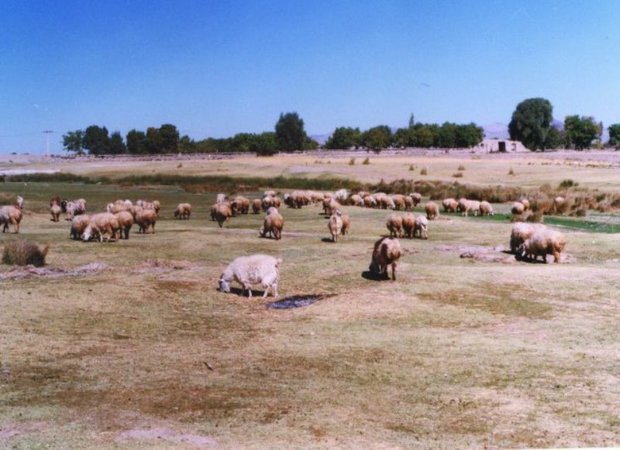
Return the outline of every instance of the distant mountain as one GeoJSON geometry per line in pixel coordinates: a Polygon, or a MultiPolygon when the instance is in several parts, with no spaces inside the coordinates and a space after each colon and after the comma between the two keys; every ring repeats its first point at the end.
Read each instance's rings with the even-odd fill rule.
{"type": "Polygon", "coordinates": [[[317,142],[321,145],[324,145],[331,135],[331,133],[327,134],[315,134],[309,135],[310,138],[317,142]]]}
{"type": "Polygon", "coordinates": [[[509,139],[508,125],[500,122],[496,122],[491,124],[482,126],[486,139],[509,139]]]}

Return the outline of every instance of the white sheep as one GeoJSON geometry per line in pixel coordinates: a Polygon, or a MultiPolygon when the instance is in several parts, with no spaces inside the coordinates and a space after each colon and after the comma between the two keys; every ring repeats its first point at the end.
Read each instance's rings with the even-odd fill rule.
{"type": "Polygon", "coordinates": [[[341,234],[343,225],[342,217],[341,219],[342,214],[340,210],[336,210],[330,217],[328,223],[328,228],[332,237],[332,242],[337,242],[337,237],[341,234]]]}
{"type": "Polygon", "coordinates": [[[231,289],[230,282],[235,281],[242,285],[243,289],[248,291],[248,297],[252,297],[251,285],[261,284],[264,290],[263,298],[267,297],[270,288],[274,297],[279,296],[277,291],[279,279],[279,272],[282,259],[267,255],[260,254],[238,257],[229,264],[219,278],[219,288],[222,292],[229,293],[231,289]]]}
{"type": "Polygon", "coordinates": [[[428,219],[424,216],[420,215],[415,218],[415,223],[413,235],[418,237],[421,239],[428,239],[428,219]]]}
{"type": "Polygon", "coordinates": [[[537,260],[538,256],[542,257],[544,262],[547,263],[547,254],[552,254],[554,257],[554,263],[560,263],[560,254],[566,246],[566,239],[564,235],[558,231],[542,228],[537,230],[519,246],[517,253],[528,259],[537,260]]]}
{"type": "Polygon", "coordinates": [[[92,215],[86,228],[82,234],[82,238],[84,241],[88,241],[92,238],[98,238],[101,243],[104,239],[104,235],[108,235],[106,240],[109,241],[116,236],[116,231],[120,228],[117,217],[110,213],[106,212],[92,215]]]}

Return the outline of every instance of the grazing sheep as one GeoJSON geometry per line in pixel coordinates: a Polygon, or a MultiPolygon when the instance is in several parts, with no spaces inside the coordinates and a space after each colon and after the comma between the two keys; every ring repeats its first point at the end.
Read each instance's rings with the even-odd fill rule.
{"type": "Polygon", "coordinates": [[[61,205],[62,210],[66,213],[65,220],[72,220],[74,216],[86,213],[86,208],[87,204],[86,200],[82,198],[79,199],[70,201],[62,200],[61,205]]]}
{"type": "Polygon", "coordinates": [[[275,197],[277,195],[275,191],[271,190],[266,190],[268,191],[264,191],[263,196],[263,198],[268,197],[275,197]]]}
{"type": "Polygon", "coordinates": [[[437,204],[433,202],[427,202],[425,206],[425,210],[426,214],[428,220],[433,220],[437,218],[439,214],[439,210],[437,204]]]}
{"type": "Polygon", "coordinates": [[[238,214],[248,214],[250,206],[250,200],[243,196],[237,196],[231,203],[231,209],[234,217],[238,214]]]}
{"type": "Polygon", "coordinates": [[[109,203],[106,208],[107,212],[109,212],[115,214],[121,211],[130,211],[133,206],[132,202],[129,200],[125,200],[119,199],[111,203],[109,203]]]}
{"type": "Polygon", "coordinates": [[[251,289],[254,284],[261,284],[264,290],[263,298],[266,298],[271,288],[273,297],[279,296],[277,291],[279,279],[279,272],[282,260],[268,255],[256,254],[257,255],[243,256],[239,257],[234,260],[228,265],[219,278],[219,289],[223,292],[230,293],[230,284],[233,280],[242,285],[244,291],[247,290],[248,297],[252,297],[251,289]]]}
{"type": "Polygon", "coordinates": [[[259,237],[268,237],[267,235],[271,236],[277,240],[281,239],[284,222],[283,216],[279,214],[278,210],[275,208],[268,210],[270,211],[264,218],[263,226],[259,230],[259,237]]]}
{"type": "Polygon", "coordinates": [[[480,202],[473,200],[469,200],[465,198],[461,198],[458,202],[457,211],[461,212],[463,216],[468,216],[470,212],[473,212],[474,216],[477,216],[480,211],[480,202]]]}
{"type": "Polygon", "coordinates": [[[377,203],[375,197],[371,195],[368,195],[364,197],[363,196],[364,206],[370,208],[375,208],[377,207],[377,203]]]}
{"type": "Polygon", "coordinates": [[[334,199],[340,203],[345,203],[349,195],[347,189],[340,189],[334,193],[334,199]]]}
{"type": "Polygon", "coordinates": [[[442,201],[442,205],[444,209],[444,212],[457,212],[457,210],[459,203],[453,198],[447,198],[442,201]]]}
{"type": "Polygon", "coordinates": [[[155,227],[158,216],[154,209],[141,209],[143,210],[138,210],[135,216],[135,222],[139,227],[138,232],[144,234],[151,228],[154,235],[155,231],[155,227]]]}
{"type": "Polygon", "coordinates": [[[262,203],[261,205],[263,210],[266,211],[269,207],[274,206],[275,206],[275,197],[271,196],[266,196],[262,198],[262,203]]]}
{"type": "Polygon", "coordinates": [[[417,206],[422,200],[422,196],[420,193],[414,192],[409,195],[413,202],[414,206],[417,206]]]}
{"type": "Polygon", "coordinates": [[[117,217],[112,214],[107,212],[92,215],[88,224],[82,235],[82,240],[87,241],[93,238],[103,242],[105,235],[108,235],[106,239],[108,241],[116,237],[116,231],[120,228],[117,217]]]}
{"type": "Polygon", "coordinates": [[[56,203],[55,203],[50,206],[51,221],[55,222],[59,222],[59,217],[62,211],[60,204],[56,203]]]}
{"type": "Polygon", "coordinates": [[[396,279],[395,275],[397,263],[402,253],[400,243],[397,238],[388,237],[384,237],[375,242],[372,257],[371,263],[369,267],[370,272],[376,275],[388,278],[388,266],[391,265],[392,269],[392,280],[395,281],[396,279]]]}
{"type": "Polygon", "coordinates": [[[323,204],[324,214],[327,215],[331,216],[336,210],[341,209],[341,205],[333,198],[329,198],[324,200],[323,204]]]}
{"type": "Polygon", "coordinates": [[[525,207],[523,203],[521,202],[514,202],[512,205],[511,209],[511,213],[514,215],[518,215],[523,214],[524,210],[525,212],[525,207]]]}
{"type": "Polygon", "coordinates": [[[119,227],[118,232],[119,230],[119,239],[123,239],[127,240],[129,238],[129,234],[130,230],[134,223],[134,217],[131,212],[127,211],[121,211],[115,214],[117,219],[119,227]]]}
{"type": "Polygon", "coordinates": [[[553,254],[555,264],[560,262],[560,254],[566,246],[566,239],[564,235],[558,231],[547,229],[538,229],[518,247],[517,253],[522,255],[524,258],[529,259],[537,260],[538,256],[542,257],[544,262],[547,263],[547,254],[553,254]]]}
{"type": "Polygon", "coordinates": [[[174,212],[174,217],[181,220],[189,220],[189,219],[191,215],[192,208],[191,204],[187,203],[181,203],[179,204],[178,204],[174,212]]]}
{"type": "Polygon", "coordinates": [[[402,237],[402,231],[403,221],[402,217],[396,214],[391,214],[388,218],[386,222],[386,226],[389,232],[390,232],[390,236],[397,237],[402,237]]]}
{"type": "Polygon", "coordinates": [[[224,223],[232,216],[232,211],[230,206],[226,203],[221,203],[214,205],[214,209],[212,209],[212,216],[218,224],[221,229],[224,223]]]}
{"type": "Polygon", "coordinates": [[[355,206],[364,206],[364,202],[363,198],[359,195],[357,194],[353,194],[348,200],[348,204],[355,206]]]}
{"type": "Polygon", "coordinates": [[[408,238],[412,238],[414,234],[414,230],[416,217],[411,213],[407,213],[403,216],[402,221],[402,225],[404,233],[404,236],[408,238]]]}
{"type": "Polygon", "coordinates": [[[391,203],[393,206],[392,210],[393,209],[398,210],[405,210],[406,208],[405,196],[401,194],[394,194],[389,198],[391,199],[391,203]]]}
{"type": "Polygon", "coordinates": [[[528,239],[533,235],[536,230],[545,228],[543,225],[520,222],[514,224],[511,231],[510,242],[510,246],[511,252],[516,254],[519,246],[523,244],[524,241],[528,239]]]}
{"type": "Polygon", "coordinates": [[[414,204],[413,199],[409,196],[404,196],[405,208],[405,210],[412,210],[414,206],[414,204]]]}
{"type": "Polygon", "coordinates": [[[70,237],[75,240],[80,240],[83,234],[90,222],[90,216],[86,214],[82,214],[74,217],[71,222],[70,237]]]}
{"type": "Polygon", "coordinates": [[[481,216],[490,215],[494,215],[494,211],[492,206],[489,202],[485,201],[481,201],[479,205],[479,209],[480,213],[481,216]]]}
{"type": "Polygon", "coordinates": [[[428,239],[428,221],[426,217],[420,215],[415,218],[415,223],[413,236],[422,239],[428,239]]]}
{"type": "Polygon", "coordinates": [[[259,214],[261,210],[262,206],[262,202],[261,199],[253,199],[251,205],[253,214],[259,214]]]}
{"type": "Polygon", "coordinates": [[[332,242],[337,242],[337,237],[341,234],[342,230],[342,225],[343,225],[341,217],[341,210],[336,210],[330,217],[328,223],[328,228],[332,237],[332,242]]]}
{"type": "Polygon", "coordinates": [[[13,225],[14,229],[14,233],[19,233],[20,223],[23,216],[23,212],[22,212],[24,200],[21,196],[18,196],[16,201],[14,205],[8,205],[0,207],[0,225],[2,225],[2,231],[3,233],[9,230],[9,225],[13,225]]]}

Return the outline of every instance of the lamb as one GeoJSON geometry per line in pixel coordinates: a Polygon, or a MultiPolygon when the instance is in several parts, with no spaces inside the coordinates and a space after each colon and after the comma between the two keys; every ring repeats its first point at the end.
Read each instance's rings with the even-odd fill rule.
{"type": "Polygon", "coordinates": [[[21,196],[18,196],[16,201],[14,205],[8,205],[0,207],[0,225],[3,225],[2,231],[3,233],[9,230],[9,224],[14,226],[14,233],[19,233],[20,223],[23,216],[23,212],[22,212],[24,200],[21,196]]]}
{"type": "Polygon", "coordinates": [[[182,203],[178,204],[174,212],[174,217],[178,219],[185,220],[189,220],[189,219],[191,215],[192,208],[191,204],[187,203],[182,203]]]}
{"type": "Polygon", "coordinates": [[[489,202],[485,201],[481,201],[479,205],[479,209],[480,213],[481,216],[490,215],[494,215],[494,211],[492,206],[489,202]]]}
{"type": "Polygon", "coordinates": [[[75,240],[81,239],[82,235],[86,229],[90,222],[90,216],[86,214],[82,214],[74,217],[71,222],[70,237],[75,240]]]}
{"type": "Polygon", "coordinates": [[[251,205],[253,214],[259,214],[261,210],[262,206],[262,201],[259,199],[253,199],[251,205]]]}
{"type": "Polygon", "coordinates": [[[274,297],[278,296],[279,271],[282,263],[282,259],[262,254],[257,254],[248,256],[242,256],[235,259],[228,265],[219,278],[219,289],[223,292],[228,293],[231,291],[230,284],[233,280],[242,285],[243,290],[247,290],[249,299],[252,297],[252,285],[261,284],[264,290],[263,298],[267,297],[270,288],[274,297]]]}
{"type": "Polygon", "coordinates": [[[437,204],[433,202],[427,202],[425,206],[425,210],[426,214],[428,220],[433,220],[437,218],[439,214],[439,212],[437,204]]]}
{"type": "Polygon", "coordinates": [[[214,210],[212,207],[212,216],[217,222],[220,228],[222,228],[224,223],[232,216],[232,211],[230,206],[226,203],[220,203],[215,205],[214,206],[214,210]]]}
{"type": "Polygon", "coordinates": [[[139,227],[139,233],[147,234],[146,233],[150,227],[154,235],[155,231],[155,225],[158,217],[156,211],[153,209],[138,209],[135,216],[135,222],[139,227]]]}
{"type": "Polygon", "coordinates": [[[337,238],[341,233],[343,224],[341,216],[342,215],[340,210],[336,210],[330,217],[328,223],[328,228],[332,237],[332,242],[337,242],[337,238]]]}
{"type": "Polygon", "coordinates": [[[270,209],[270,213],[266,215],[264,221],[263,226],[259,230],[259,237],[267,237],[267,234],[274,237],[277,241],[281,239],[284,220],[276,208],[272,207],[273,210],[270,209]]]}
{"type": "Polygon", "coordinates": [[[421,239],[428,239],[428,221],[426,217],[421,215],[416,217],[415,221],[414,232],[414,237],[418,236],[417,237],[421,239]]]}
{"type": "Polygon", "coordinates": [[[542,256],[545,263],[547,263],[547,254],[553,254],[555,264],[560,262],[560,254],[566,246],[566,239],[564,235],[558,231],[547,229],[539,229],[534,232],[532,236],[524,241],[517,250],[518,254],[522,254],[525,258],[530,259],[537,260],[538,256],[542,256]]]}
{"type": "Polygon", "coordinates": [[[392,280],[395,281],[396,279],[395,275],[397,264],[402,252],[399,240],[391,237],[384,237],[375,242],[372,257],[371,263],[369,267],[370,272],[378,276],[382,276],[388,279],[388,266],[391,265],[392,269],[392,280]]]}
{"type": "Polygon", "coordinates": [[[458,202],[453,198],[447,198],[442,201],[442,205],[444,209],[444,212],[457,212],[458,204],[458,202]]]}
{"type": "Polygon", "coordinates": [[[416,217],[411,213],[407,213],[403,216],[402,221],[402,225],[404,232],[404,236],[410,238],[412,238],[414,234],[414,230],[416,217]]]}
{"type": "Polygon", "coordinates": [[[119,239],[128,239],[130,230],[134,223],[134,218],[131,212],[127,211],[121,211],[115,214],[117,219],[119,227],[118,232],[119,230],[119,239]]]}
{"type": "Polygon", "coordinates": [[[422,199],[422,195],[420,193],[414,192],[409,195],[413,202],[414,206],[416,206],[420,203],[422,199]]]}
{"type": "Polygon", "coordinates": [[[104,235],[108,235],[106,240],[109,241],[116,236],[116,231],[120,228],[117,217],[112,214],[107,212],[92,215],[88,224],[82,234],[82,240],[88,241],[92,238],[98,239],[102,243],[104,239],[104,235]]]}
{"type": "Polygon", "coordinates": [[[397,237],[402,237],[402,230],[403,222],[402,217],[396,214],[391,214],[388,218],[386,222],[386,226],[389,232],[390,232],[390,236],[397,237]]]}

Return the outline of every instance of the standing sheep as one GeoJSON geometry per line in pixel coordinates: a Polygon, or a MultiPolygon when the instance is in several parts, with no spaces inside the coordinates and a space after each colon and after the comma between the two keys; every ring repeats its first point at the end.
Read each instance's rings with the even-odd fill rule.
{"type": "Polygon", "coordinates": [[[82,234],[82,238],[84,241],[88,241],[92,238],[98,239],[102,243],[104,240],[104,236],[107,235],[106,239],[108,242],[116,236],[116,231],[120,228],[119,226],[118,219],[113,214],[106,212],[102,213],[98,213],[91,216],[89,223],[82,234]]]}
{"type": "Polygon", "coordinates": [[[2,225],[2,231],[3,233],[9,230],[9,225],[13,225],[15,233],[19,233],[20,224],[23,215],[22,211],[23,207],[23,198],[19,195],[14,205],[8,205],[0,207],[0,225],[2,225]]]}
{"type": "Polygon", "coordinates": [[[279,272],[282,260],[268,255],[258,254],[255,255],[238,257],[229,264],[219,278],[219,289],[223,292],[230,293],[230,282],[235,281],[242,285],[244,291],[247,290],[248,297],[252,297],[251,285],[261,284],[264,290],[263,298],[267,297],[270,288],[274,297],[279,296],[277,291],[279,279],[279,272]]]}
{"type": "Polygon", "coordinates": [[[375,242],[370,266],[369,267],[370,272],[378,276],[383,276],[384,278],[388,278],[388,266],[391,265],[392,269],[392,280],[395,281],[396,279],[395,275],[397,263],[402,253],[400,243],[397,238],[384,237],[375,242]]]}
{"type": "Polygon", "coordinates": [[[351,222],[350,221],[350,217],[346,214],[341,214],[342,226],[341,232],[342,236],[345,236],[349,231],[351,222]]]}
{"type": "Polygon", "coordinates": [[[437,204],[433,202],[427,202],[425,206],[425,210],[426,214],[428,220],[433,220],[437,218],[439,214],[439,210],[437,204]]]}
{"type": "Polygon", "coordinates": [[[146,234],[149,228],[152,228],[152,233],[155,234],[155,227],[157,219],[157,212],[153,209],[138,209],[135,218],[135,222],[139,227],[138,233],[146,234]]]}
{"type": "Polygon", "coordinates": [[[121,211],[115,214],[117,219],[119,227],[119,239],[123,239],[127,240],[129,238],[129,234],[130,230],[134,223],[134,218],[130,211],[121,211]]]}
{"type": "Polygon", "coordinates": [[[422,196],[420,193],[414,192],[409,195],[413,202],[414,206],[417,206],[422,200],[422,196]]]}
{"type": "Polygon", "coordinates": [[[191,215],[192,208],[191,204],[187,203],[182,203],[178,204],[174,212],[174,217],[178,219],[185,220],[189,220],[189,219],[191,215]]]}
{"type": "Polygon", "coordinates": [[[516,255],[518,247],[522,245],[524,241],[528,239],[533,235],[536,230],[543,229],[544,225],[519,222],[514,224],[511,231],[510,242],[510,248],[512,253],[516,255]]]}
{"type": "Polygon", "coordinates": [[[404,233],[404,236],[409,238],[413,238],[414,234],[414,230],[416,217],[411,213],[407,213],[403,216],[402,221],[402,225],[404,233]]]}
{"type": "Polygon", "coordinates": [[[490,216],[494,215],[494,211],[492,206],[489,202],[485,201],[481,201],[479,205],[479,209],[480,213],[481,216],[490,215],[490,216]]]}
{"type": "Polygon", "coordinates": [[[279,214],[278,210],[274,207],[271,207],[268,214],[265,217],[263,225],[259,230],[259,237],[267,237],[267,235],[273,236],[276,240],[280,240],[282,236],[282,231],[284,223],[283,216],[279,214]]]}
{"type": "Polygon", "coordinates": [[[388,218],[386,222],[386,226],[392,237],[402,237],[402,231],[403,221],[402,217],[396,214],[391,214],[388,218]]]}
{"type": "Polygon", "coordinates": [[[525,207],[523,203],[521,202],[514,202],[512,205],[511,209],[511,213],[516,216],[517,215],[521,215],[525,211],[525,207]]]}
{"type": "Polygon", "coordinates": [[[522,254],[524,258],[529,259],[537,260],[538,256],[542,257],[544,262],[547,263],[547,254],[553,254],[555,264],[560,262],[560,254],[566,246],[566,239],[564,235],[558,231],[546,229],[539,229],[529,238],[522,243],[517,250],[518,254],[522,254]]]}
{"type": "Polygon", "coordinates": [[[337,237],[341,234],[342,230],[342,225],[343,225],[341,217],[341,210],[336,210],[330,217],[328,223],[328,228],[332,237],[332,242],[337,242],[337,237]]]}
{"type": "Polygon", "coordinates": [[[86,214],[82,214],[74,217],[71,222],[70,235],[71,239],[77,240],[81,239],[82,235],[86,229],[90,222],[90,216],[86,214]]]}
{"type": "Polygon", "coordinates": [[[414,234],[413,232],[415,238],[416,236],[421,239],[428,239],[428,221],[426,217],[421,215],[416,217],[415,221],[414,234]]]}
{"type": "Polygon", "coordinates": [[[214,205],[212,209],[212,219],[216,220],[220,228],[222,228],[224,223],[232,216],[232,211],[230,206],[226,203],[219,203],[214,205]]]}
{"type": "Polygon", "coordinates": [[[253,199],[251,205],[253,214],[259,214],[261,210],[262,206],[262,201],[259,199],[253,199]]]}

